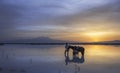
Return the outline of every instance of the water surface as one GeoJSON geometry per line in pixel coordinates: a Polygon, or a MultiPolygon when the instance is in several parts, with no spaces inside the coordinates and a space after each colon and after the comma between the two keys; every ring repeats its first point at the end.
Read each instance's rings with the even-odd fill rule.
{"type": "Polygon", "coordinates": [[[67,57],[65,57],[64,53],[65,49],[63,44],[63,46],[57,46],[51,45],[53,46],[41,45],[35,45],[37,46],[29,45],[3,45],[5,46],[0,46],[0,73],[120,73],[120,46],[111,46],[93,45],[83,45],[83,46],[85,49],[85,53],[84,57],[81,57],[81,55],[79,52],[79,57],[73,57],[72,52],[72,50],[70,50],[69,54],[69,58],[67,57]],[[77,58],[77,61],[73,59],[77,58]]]}

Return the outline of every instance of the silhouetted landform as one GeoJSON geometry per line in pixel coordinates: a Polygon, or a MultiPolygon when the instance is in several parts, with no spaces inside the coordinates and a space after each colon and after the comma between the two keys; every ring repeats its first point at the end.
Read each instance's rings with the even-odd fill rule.
{"type": "MultiPolygon", "coordinates": [[[[17,44],[30,45],[65,45],[65,43],[0,43],[0,45],[11,44],[16,44],[17,46],[17,44]]],[[[72,43],[66,42],[73,45],[120,45],[120,43],[96,43],[98,42],[94,43],[72,43]]]]}
{"type": "Polygon", "coordinates": [[[0,43],[0,45],[11,44],[18,44],[31,45],[65,45],[66,43],[66,42],[72,45],[120,45],[120,40],[109,41],[95,42],[81,42],[69,41],[65,41],[54,39],[52,39],[48,37],[41,37],[39,38],[31,39],[27,39],[17,40],[7,41],[3,43],[0,43]]]}
{"type": "Polygon", "coordinates": [[[120,43],[120,40],[114,40],[112,41],[102,41],[102,43],[120,43]]]}
{"type": "Polygon", "coordinates": [[[66,42],[72,42],[70,41],[66,41],[55,39],[54,39],[47,37],[41,37],[37,38],[25,39],[12,40],[6,41],[0,41],[4,43],[0,43],[0,45],[9,44],[25,44],[38,45],[47,45],[52,44],[50,45],[54,44],[52,45],[59,44],[66,42]]]}
{"type": "Polygon", "coordinates": [[[37,45],[47,45],[52,44],[50,45],[54,44],[52,45],[57,44],[67,42],[72,42],[70,41],[65,41],[54,39],[47,37],[40,37],[38,38],[25,39],[22,39],[14,40],[2,41],[0,41],[5,43],[0,43],[0,45],[9,44],[24,44],[37,45]],[[56,43],[57,42],[59,43],[56,43]]]}
{"type": "Polygon", "coordinates": [[[47,37],[38,37],[40,38],[35,38],[23,39],[13,40],[5,41],[3,42],[10,43],[58,43],[56,42],[61,43],[67,42],[71,42],[73,41],[60,40],[47,37]]]}

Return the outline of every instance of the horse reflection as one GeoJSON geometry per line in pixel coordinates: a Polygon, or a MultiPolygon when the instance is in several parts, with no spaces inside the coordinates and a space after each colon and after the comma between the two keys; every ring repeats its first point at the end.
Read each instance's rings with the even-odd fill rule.
{"type": "Polygon", "coordinates": [[[71,60],[68,53],[65,49],[65,55],[64,53],[65,57],[65,62],[67,66],[69,62],[70,63],[84,63],[84,56],[83,54],[80,58],[78,53],[77,55],[77,53],[73,55],[72,59],[71,60]]]}

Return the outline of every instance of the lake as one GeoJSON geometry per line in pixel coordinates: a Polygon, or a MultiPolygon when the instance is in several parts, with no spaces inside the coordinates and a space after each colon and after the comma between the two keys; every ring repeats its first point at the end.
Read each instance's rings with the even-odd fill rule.
{"type": "Polygon", "coordinates": [[[69,51],[69,56],[66,57],[64,53],[65,51],[65,46],[57,45],[59,46],[51,45],[2,45],[4,46],[0,46],[0,73],[120,73],[120,46],[115,46],[107,45],[109,46],[97,45],[81,45],[85,48],[85,52],[84,57],[81,57],[81,53],[79,53],[79,56],[73,57],[72,52],[72,50],[69,51]],[[75,60],[76,59],[78,60],[75,60]]]}

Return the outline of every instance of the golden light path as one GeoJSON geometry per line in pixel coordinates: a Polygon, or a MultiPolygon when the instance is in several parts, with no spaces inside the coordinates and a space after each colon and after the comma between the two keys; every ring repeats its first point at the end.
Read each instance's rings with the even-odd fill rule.
{"type": "Polygon", "coordinates": [[[120,49],[118,49],[118,47],[111,46],[107,46],[95,45],[91,45],[93,46],[89,45],[87,46],[83,46],[86,48],[85,52],[85,56],[87,60],[85,61],[89,60],[89,62],[93,62],[93,59],[95,63],[96,62],[100,64],[104,63],[104,62],[109,64],[110,63],[111,63],[110,59],[116,61],[120,59],[116,57],[119,57],[120,56],[120,52],[119,54],[120,49]]]}

